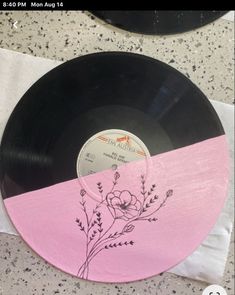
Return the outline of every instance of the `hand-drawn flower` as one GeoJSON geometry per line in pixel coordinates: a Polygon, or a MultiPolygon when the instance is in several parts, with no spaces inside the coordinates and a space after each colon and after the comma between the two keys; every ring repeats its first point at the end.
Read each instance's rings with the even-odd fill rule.
{"type": "Polygon", "coordinates": [[[129,191],[126,190],[122,191],[115,190],[115,191],[108,193],[106,198],[108,206],[109,206],[114,209],[115,214],[115,218],[126,220],[126,221],[131,219],[137,216],[139,213],[141,207],[141,203],[137,200],[136,196],[132,195],[129,191]]]}
{"type": "Polygon", "coordinates": [[[97,183],[98,190],[102,198],[100,202],[96,204],[96,207],[88,214],[86,201],[83,197],[88,193],[83,189],[80,190],[81,201],[80,202],[81,208],[85,215],[85,219],[76,218],[75,220],[80,231],[84,233],[86,240],[86,256],[77,273],[81,278],[88,278],[89,274],[89,266],[91,262],[101,251],[106,250],[115,249],[118,247],[129,246],[133,246],[134,241],[123,240],[122,237],[134,231],[136,226],[135,221],[146,221],[150,222],[157,221],[158,219],[155,214],[163,207],[166,205],[167,199],[173,195],[173,190],[169,189],[160,203],[158,202],[159,196],[155,192],[156,185],[154,183],[148,190],[146,187],[145,176],[141,174],[141,203],[137,198],[137,197],[127,190],[120,191],[115,189],[118,183],[120,176],[119,172],[115,171],[114,175],[113,184],[110,190],[106,194],[101,182],[97,183]],[[112,222],[105,231],[102,225],[105,220],[98,209],[102,206],[107,206],[112,218],[112,222]],[[115,233],[113,227],[117,218],[126,221],[118,223],[120,227],[115,226],[115,233]]]}

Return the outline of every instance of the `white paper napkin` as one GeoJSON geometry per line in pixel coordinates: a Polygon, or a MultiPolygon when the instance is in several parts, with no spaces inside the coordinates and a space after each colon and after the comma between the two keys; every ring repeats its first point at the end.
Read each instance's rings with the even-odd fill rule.
{"type": "MultiPolygon", "coordinates": [[[[187,277],[212,283],[219,283],[223,275],[229,247],[233,221],[234,181],[233,175],[231,175],[229,196],[217,222],[214,228],[202,244],[198,248],[195,252],[184,261],[169,271],[173,273],[187,277]]],[[[0,49],[0,140],[8,119],[14,107],[26,90],[39,78],[48,71],[60,64],[60,62],[27,55],[3,49],[0,49]]],[[[234,148],[233,144],[234,124],[233,118],[234,108],[230,105],[215,101],[211,101],[222,122],[228,138],[230,148],[231,166],[234,162],[234,148]]],[[[9,219],[4,207],[1,197],[0,198],[0,232],[18,235],[9,219]]],[[[230,171],[234,171],[233,166],[230,171]]]]}
{"type": "Polygon", "coordinates": [[[229,12],[225,14],[222,18],[223,19],[231,21],[234,21],[234,11],[229,11],[229,12]]]}

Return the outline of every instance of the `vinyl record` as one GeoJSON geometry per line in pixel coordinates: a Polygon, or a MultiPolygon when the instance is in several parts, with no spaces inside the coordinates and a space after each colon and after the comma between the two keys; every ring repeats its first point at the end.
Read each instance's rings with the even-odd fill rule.
{"type": "Polygon", "coordinates": [[[145,56],[127,53],[108,52],[83,56],[60,65],[39,79],[23,96],[11,115],[4,132],[0,148],[1,190],[8,213],[23,239],[41,256],[59,269],[85,279],[107,282],[120,282],[138,280],[158,274],[172,267],[191,254],[206,236],[214,224],[225,200],[228,177],[228,154],[223,128],[212,106],[202,92],[187,78],[171,67],[157,60],[145,56]]]}
{"type": "Polygon", "coordinates": [[[94,15],[108,23],[115,26],[128,31],[137,33],[146,34],[160,34],[160,35],[181,33],[187,31],[198,28],[214,21],[225,14],[228,11],[212,11],[186,10],[182,11],[176,10],[172,11],[168,10],[147,10],[145,11],[141,10],[137,11],[131,10],[132,11],[104,10],[105,11],[99,10],[97,11],[91,11],[94,15]]]}

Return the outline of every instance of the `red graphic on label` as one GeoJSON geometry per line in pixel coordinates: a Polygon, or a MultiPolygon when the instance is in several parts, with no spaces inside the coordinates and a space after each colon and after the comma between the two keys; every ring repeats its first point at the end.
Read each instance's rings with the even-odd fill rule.
{"type": "MultiPolygon", "coordinates": [[[[120,137],[116,139],[116,142],[126,142],[130,147],[131,145],[130,140],[131,140],[130,136],[126,136],[128,135],[121,137],[120,137]]],[[[107,143],[110,139],[111,141],[111,138],[108,138],[104,136],[101,135],[96,138],[102,141],[107,143]]],[[[145,158],[146,154],[144,151],[140,150],[135,150],[134,152],[141,156],[144,156],[145,158]]]]}
{"type": "Polygon", "coordinates": [[[99,139],[106,142],[108,141],[108,139],[102,136],[98,136],[98,140],[99,139]]]}
{"type": "Polygon", "coordinates": [[[129,144],[127,145],[130,145],[130,137],[129,136],[125,136],[123,137],[117,138],[116,140],[117,142],[121,142],[125,141],[129,144]]]}

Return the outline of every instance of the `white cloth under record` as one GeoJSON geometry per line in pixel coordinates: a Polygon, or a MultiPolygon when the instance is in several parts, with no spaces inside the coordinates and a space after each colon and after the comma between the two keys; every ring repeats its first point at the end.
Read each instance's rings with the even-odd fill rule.
{"type": "MultiPolygon", "coordinates": [[[[233,176],[231,176],[229,196],[225,206],[215,226],[209,235],[193,254],[186,259],[186,260],[170,270],[170,272],[195,279],[206,281],[212,283],[219,283],[222,278],[228,253],[229,245],[233,222],[233,205],[234,195],[233,190],[234,186],[233,181],[233,176]]],[[[27,55],[3,49],[0,49],[0,140],[8,118],[14,107],[26,90],[41,76],[51,69],[60,64],[60,62],[27,55]]],[[[233,163],[234,152],[233,139],[234,130],[233,115],[233,106],[214,101],[211,101],[219,116],[222,122],[228,138],[230,146],[231,163],[233,163]]],[[[0,232],[12,234],[17,234],[6,213],[4,207],[1,197],[0,198],[0,232]]],[[[233,171],[232,166],[230,171],[233,171]]]]}

